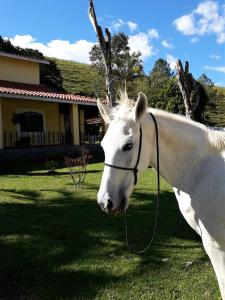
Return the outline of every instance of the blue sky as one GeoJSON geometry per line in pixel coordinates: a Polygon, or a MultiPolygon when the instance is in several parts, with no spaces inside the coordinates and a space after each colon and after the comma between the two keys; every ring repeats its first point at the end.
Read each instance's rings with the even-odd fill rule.
{"type": "MultiPolygon", "coordinates": [[[[168,1],[162,0],[140,0],[136,1],[124,0],[94,0],[95,8],[101,27],[109,27],[112,33],[122,31],[130,36],[130,46],[133,51],[141,51],[145,70],[147,75],[158,58],[165,58],[174,68],[174,62],[178,58],[183,61],[188,60],[190,64],[190,70],[197,79],[204,72],[218,85],[225,86],[225,0],[209,0],[205,1],[191,0],[172,0],[168,1]]],[[[89,63],[88,52],[96,41],[96,37],[87,14],[88,0],[66,0],[62,1],[44,0],[35,1],[21,0],[1,1],[0,36],[9,38],[13,44],[23,47],[29,47],[38,49],[48,56],[89,63]]]]}

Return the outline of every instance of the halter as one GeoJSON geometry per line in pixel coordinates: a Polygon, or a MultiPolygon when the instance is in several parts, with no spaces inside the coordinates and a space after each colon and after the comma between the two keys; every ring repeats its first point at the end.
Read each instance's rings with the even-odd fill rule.
{"type": "MultiPolygon", "coordinates": [[[[157,203],[155,219],[155,223],[152,237],[150,241],[144,249],[139,251],[135,250],[134,248],[130,246],[128,239],[128,233],[127,214],[127,209],[125,212],[125,225],[126,241],[128,249],[132,252],[139,254],[146,252],[151,245],[154,239],[156,231],[158,220],[159,201],[160,187],[159,163],[159,142],[158,129],[157,122],[154,115],[150,112],[149,114],[150,114],[153,120],[155,126],[156,142],[156,146],[157,166],[156,170],[157,172],[157,203]]],[[[136,185],[137,181],[138,170],[138,166],[140,158],[141,151],[142,145],[142,128],[140,124],[139,150],[138,148],[138,152],[137,159],[135,166],[132,168],[123,167],[106,163],[104,163],[104,165],[112,168],[123,170],[133,171],[134,177],[134,185],[136,185]]]]}
{"type": "Polygon", "coordinates": [[[104,165],[112,168],[123,170],[128,170],[133,171],[134,177],[134,185],[136,185],[137,181],[138,168],[137,168],[139,163],[141,150],[142,146],[142,129],[140,124],[140,129],[139,146],[137,160],[134,168],[130,168],[118,166],[106,163],[104,163],[104,165]]]}

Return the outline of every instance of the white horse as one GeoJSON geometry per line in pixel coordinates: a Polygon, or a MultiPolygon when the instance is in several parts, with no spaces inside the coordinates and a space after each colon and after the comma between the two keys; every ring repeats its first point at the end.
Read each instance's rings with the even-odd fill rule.
{"type": "Polygon", "coordinates": [[[153,114],[158,124],[159,142],[160,175],[173,187],[181,212],[188,223],[201,237],[204,248],[210,259],[216,274],[223,300],[225,297],[225,133],[221,131],[215,131],[183,117],[152,108],[147,108],[147,101],[141,92],[135,104],[127,99],[121,99],[120,104],[112,109],[98,102],[100,112],[105,122],[109,125],[106,133],[102,141],[102,146],[105,153],[105,162],[110,165],[105,165],[98,196],[98,202],[102,209],[108,213],[124,212],[128,206],[128,199],[134,187],[134,175],[132,170],[117,169],[112,166],[117,166],[134,169],[137,159],[140,139],[140,126],[143,134],[141,151],[138,166],[138,178],[150,164],[156,169],[156,161],[155,128],[153,120],[149,112],[153,114]]]}

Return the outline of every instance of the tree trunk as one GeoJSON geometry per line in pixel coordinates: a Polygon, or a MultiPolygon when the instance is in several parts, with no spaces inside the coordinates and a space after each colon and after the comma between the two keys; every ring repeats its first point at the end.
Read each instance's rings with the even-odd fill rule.
{"type": "MultiPolygon", "coordinates": [[[[183,99],[185,108],[185,114],[187,118],[191,119],[196,120],[195,113],[196,110],[199,106],[201,104],[200,99],[200,84],[196,81],[191,73],[189,73],[189,64],[186,60],[185,65],[185,71],[183,68],[182,64],[180,60],[178,60],[176,66],[177,73],[176,77],[177,77],[179,87],[182,94],[183,99]]],[[[202,109],[203,111],[203,106],[202,109]]]]}
{"type": "Polygon", "coordinates": [[[114,81],[112,71],[112,63],[111,42],[111,36],[110,32],[107,27],[105,30],[106,35],[106,39],[103,34],[102,29],[98,24],[95,12],[94,5],[92,0],[90,0],[89,4],[89,8],[88,12],[90,20],[96,33],[99,43],[100,48],[103,58],[105,68],[106,88],[106,97],[108,102],[111,106],[115,106],[115,96],[114,81]]]}

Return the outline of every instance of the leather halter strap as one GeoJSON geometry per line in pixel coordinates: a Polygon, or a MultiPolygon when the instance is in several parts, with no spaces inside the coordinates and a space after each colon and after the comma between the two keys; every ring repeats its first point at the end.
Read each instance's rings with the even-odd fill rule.
{"type": "Polygon", "coordinates": [[[119,166],[106,163],[104,163],[104,165],[109,167],[122,170],[126,170],[133,171],[134,177],[134,184],[135,186],[137,182],[138,166],[140,158],[141,151],[142,145],[142,129],[140,124],[140,130],[139,143],[138,154],[136,162],[135,167],[131,168],[123,167],[119,166]]]}

